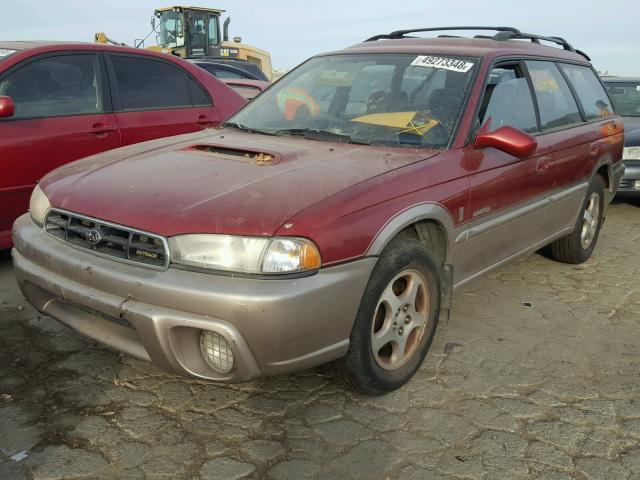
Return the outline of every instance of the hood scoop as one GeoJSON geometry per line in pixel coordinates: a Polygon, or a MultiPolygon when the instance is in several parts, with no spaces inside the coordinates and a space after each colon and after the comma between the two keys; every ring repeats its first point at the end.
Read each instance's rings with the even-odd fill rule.
{"type": "Polygon", "coordinates": [[[257,166],[267,166],[277,164],[281,159],[280,154],[249,149],[231,148],[227,146],[223,146],[208,144],[199,144],[187,147],[186,152],[191,153],[208,154],[223,159],[243,162],[253,164],[257,166]]]}

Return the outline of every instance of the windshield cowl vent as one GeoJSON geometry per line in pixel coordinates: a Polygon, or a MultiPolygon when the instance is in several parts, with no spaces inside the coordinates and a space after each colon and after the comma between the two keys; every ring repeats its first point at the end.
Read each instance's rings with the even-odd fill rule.
{"type": "Polygon", "coordinates": [[[273,153],[254,150],[230,148],[231,147],[206,144],[194,145],[188,148],[187,151],[204,153],[223,159],[236,161],[240,161],[253,164],[257,166],[267,166],[277,164],[281,159],[280,155],[273,153]]]}

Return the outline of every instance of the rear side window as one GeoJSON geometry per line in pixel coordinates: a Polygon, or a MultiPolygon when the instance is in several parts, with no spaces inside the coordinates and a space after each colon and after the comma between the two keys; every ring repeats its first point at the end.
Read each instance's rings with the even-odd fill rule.
{"type": "Polygon", "coordinates": [[[526,63],[531,76],[539,108],[542,130],[548,130],[582,122],[578,107],[569,87],[555,64],[543,61],[527,61],[526,63]]]}
{"type": "Polygon", "coordinates": [[[560,67],[573,87],[581,104],[587,120],[591,120],[599,118],[605,118],[611,116],[613,111],[609,98],[604,88],[592,70],[588,67],[576,65],[561,64],[560,67]]]}
{"type": "Polygon", "coordinates": [[[188,80],[192,103],[195,106],[207,106],[212,105],[211,100],[208,95],[198,83],[189,76],[188,80]]]}
{"type": "Polygon", "coordinates": [[[481,105],[479,116],[480,124],[484,126],[488,125],[489,129],[493,130],[506,125],[515,127],[529,133],[537,131],[537,123],[534,105],[529,84],[517,64],[513,66],[500,66],[493,69],[489,75],[489,79],[481,105]]]}
{"type": "Polygon", "coordinates": [[[11,119],[17,119],[92,114],[104,112],[102,102],[99,61],[97,55],[87,54],[76,54],[42,58],[34,61],[11,73],[0,82],[0,95],[12,97],[15,105],[15,114],[11,119]]]}
{"type": "Polygon", "coordinates": [[[121,110],[148,110],[191,106],[190,102],[186,76],[184,72],[170,64],[157,60],[125,56],[113,55],[110,56],[117,87],[121,110]]]}

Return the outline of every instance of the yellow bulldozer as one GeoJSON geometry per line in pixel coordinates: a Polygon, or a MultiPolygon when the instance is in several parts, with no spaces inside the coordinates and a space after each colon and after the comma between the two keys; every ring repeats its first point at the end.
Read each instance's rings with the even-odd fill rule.
{"type": "MultiPolygon", "coordinates": [[[[268,78],[272,80],[272,68],[270,55],[267,51],[242,43],[240,37],[235,37],[229,42],[228,31],[230,20],[228,16],[221,28],[220,17],[225,10],[187,6],[173,6],[156,9],[151,21],[152,31],[145,39],[135,41],[135,47],[144,47],[144,40],[155,32],[157,44],[145,48],[179,56],[183,58],[224,58],[248,61],[258,65],[268,78]]],[[[104,32],[97,32],[94,38],[95,43],[109,43],[119,45],[125,44],[110,39],[104,32]]]]}

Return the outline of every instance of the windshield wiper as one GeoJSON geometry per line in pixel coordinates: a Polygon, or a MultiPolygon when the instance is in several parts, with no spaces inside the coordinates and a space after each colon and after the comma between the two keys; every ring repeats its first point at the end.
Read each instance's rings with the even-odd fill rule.
{"type": "Polygon", "coordinates": [[[366,140],[355,139],[348,135],[336,133],[335,132],[306,128],[293,128],[277,130],[273,134],[280,135],[284,135],[301,136],[307,139],[316,140],[322,140],[333,141],[339,143],[347,143],[356,144],[371,145],[372,143],[366,140]]]}
{"type": "Polygon", "coordinates": [[[223,122],[222,126],[236,129],[250,133],[254,133],[274,136],[278,134],[273,131],[269,130],[265,130],[252,128],[237,122],[223,122]]]}

